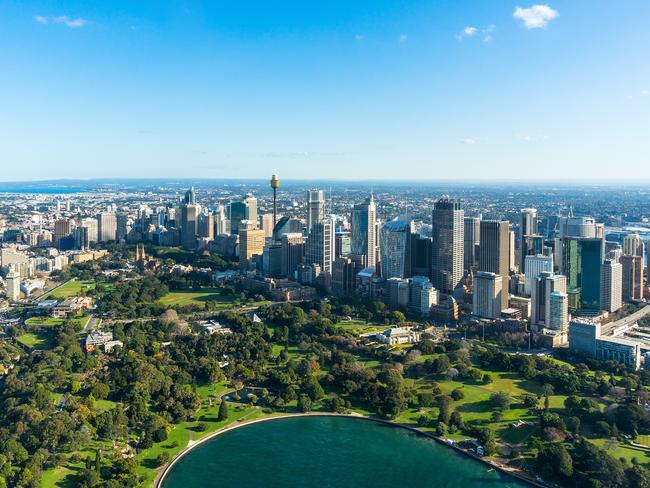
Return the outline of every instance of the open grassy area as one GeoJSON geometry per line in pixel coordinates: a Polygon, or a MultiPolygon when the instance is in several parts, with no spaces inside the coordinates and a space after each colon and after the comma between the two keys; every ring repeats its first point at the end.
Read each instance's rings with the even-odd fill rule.
{"type": "Polygon", "coordinates": [[[60,326],[64,324],[66,320],[68,320],[75,325],[79,324],[82,328],[86,325],[90,318],[90,316],[86,315],[74,317],[68,319],[57,318],[51,317],[32,317],[26,320],[26,324],[32,326],[53,327],[60,326]]]}
{"type": "Polygon", "coordinates": [[[63,299],[68,297],[80,295],[82,291],[86,291],[94,288],[96,282],[73,279],[43,295],[38,300],[53,299],[63,299]]]}
{"type": "Polygon", "coordinates": [[[36,333],[26,333],[16,337],[16,340],[25,345],[31,348],[38,350],[45,350],[50,349],[54,347],[54,338],[51,332],[45,331],[39,331],[36,333]]]}
{"type": "Polygon", "coordinates": [[[384,330],[390,326],[388,326],[371,322],[366,322],[360,319],[354,319],[347,321],[343,320],[333,324],[337,327],[341,328],[342,330],[349,331],[357,335],[372,332],[376,332],[384,330]]]}
{"type": "Polygon", "coordinates": [[[202,305],[206,302],[217,302],[220,309],[221,308],[230,308],[235,300],[235,297],[231,296],[221,296],[219,288],[206,288],[199,290],[185,290],[169,292],[158,301],[164,305],[170,306],[175,305],[181,306],[188,305],[202,305]]]}
{"type": "Polygon", "coordinates": [[[606,450],[611,455],[616,458],[621,458],[626,459],[630,464],[633,458],[636,458],[640,464],[645,464],[650,463],[650,452],[647,452],[640,449],[636,449],[631,446],[626,445],[615,439],[606,439],[590,439],[589,441],[598,446],[606,450]]]}

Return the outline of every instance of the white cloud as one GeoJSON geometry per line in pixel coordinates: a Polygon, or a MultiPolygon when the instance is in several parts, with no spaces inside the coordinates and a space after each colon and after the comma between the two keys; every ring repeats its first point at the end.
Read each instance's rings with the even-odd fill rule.
{"type": "Polygon", "coordinates": [[[467,137],[463,139],[462,138],[461,142],[466,145],[475,145],[477,141],[476,140],[474,137],[467,137]]]}
{"type": "Polygon", "coordinates": [[[408,39],[408,35],[404,34],[401,34],[399,37],[399,42],[402,43],[406,42],[408,39]]]}
{"type": "Polygon", "coordinates": [[[538,4],[527,8],[516,7],[513,14],[513,17],[523,21],[524,27],[528,29],[543,28],[547,26],[548,22],[558,17],[560,13],[547,5],[538,4]]]}
{"type": "Polygon", "coordinates": [[[65,25],[69,28],[74,29],[81,28],[85,26],[89,23],[86,19],[80,18],[71,18],[67,16],[59,16],[50,18],[43,16],[39,15],[34,17],[34,20],[39,23],[44,25],[50,23],[65,25]]]}
{"type": "Polygon", "coordinates": [[[354,37],[356,41],[361,41],[365,40],[365,36],[360,34],[356,34],[358,35],[354,35],[356,36],[354,37]]]}
{"type": "Polygon", "coordinates": [[[489,42],[493,39],[492,34],[496,29],[496,24],[490,24],[484,28],[480,29],[474,26],[467,26],[460,32],[456,36],[457,40],[462,40],[465,38],[478,37],[480,33],[482,37],[483,42],[489,42]]]}
{"type": "Polygon", "coordinates": [[[63,24],[70,28],[74,29],[83,27],[87,25],[88,21],[82,18],[78,18],[74,19],[70,18],[67,16],[54,17],[53,22],[59,24],[63,24]]]}
{"type": "Polygon", "coordinates": [[[643,96],[647,96],[650,95],[650,91],[648,89],[644,89],[641,91],[641,95],[643,96]]]}
{"type": "Polygon", "coordinates": [[[548,140],[548,136],[544,135],[540,135],[520,134],[516,134],[516,138],[521,141],[529,143],[532,142],[537,142],[544,141],[548,140]]]}

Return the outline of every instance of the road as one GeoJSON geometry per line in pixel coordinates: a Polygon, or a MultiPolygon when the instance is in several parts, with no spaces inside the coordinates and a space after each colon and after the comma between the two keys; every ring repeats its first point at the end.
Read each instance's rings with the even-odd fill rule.
{"type": "Polygon", "coordinates": [[[87,334],[91,332],[99,327],[102,321],[103,320],[99,318],[92,315],[86,324],[83,330],[83,332],[87,334]]]}
{"type": "Polygon", "coordinates": [[[647,305],[632,314],[617,321],[606,324],[601,327],[601,335],[607,335],[619,328],[627,326],[633,324],[642,318],[650,314],[650,305],[647,305]]]}

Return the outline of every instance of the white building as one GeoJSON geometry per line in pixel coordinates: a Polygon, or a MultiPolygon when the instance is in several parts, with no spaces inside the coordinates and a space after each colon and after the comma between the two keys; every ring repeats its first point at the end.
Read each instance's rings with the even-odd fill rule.
{"type": "Polygon", "coordinates": [[[569,322],[568,303],[568,296],[566,293],[559,291],[554,291],[550,294],[549,305],[550,313],[547,322],[547,328],[560,331],[567,332],[569,322]]]}
{"type": "Polygon", "coordinates": [[[535,279],[543,272],[553,272],[553,256],[537,255],[529,255],[525,257],[525,281],[524,290],[526,295],[530,296],[532,293],[532,289],[535,279]]]}
{"type": "Polygon", "coordinates": [[[612,312],[619,310],[622,306],[622,282],[623,272],[621,264],[612,260],[605,260],[601,266],[601,293],[600,300],[601,310],[612,312]]]}
{"type": "Polygon", "coordinates": [[[6,277],[7,299],[11,301],[17,301],[20,297],[20,290],[21,282],[20,275],[17,270],[12,266],[6,277]]]}
{"type": "Polygon", "coordinates": [[[505,293],[502,289],[502,277],[494,273],[479,271],[475,277],[473,295],[473,314],[480,317],[491,318],[498,318],[501,314],[502,293],[505,293]]]}

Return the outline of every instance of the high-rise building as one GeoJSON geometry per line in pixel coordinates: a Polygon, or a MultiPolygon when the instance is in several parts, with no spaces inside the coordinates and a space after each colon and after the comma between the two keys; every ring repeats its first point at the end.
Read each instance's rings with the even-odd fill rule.
{"type": "Polygon", "coordinates": [[[270,238],[273,234],[274,222],[274,214],[270,214],[266,213],[268,214],[263,214],[258,216],[259,222],[259,228],[265,231],[265,236],[270,238]]]}
{"type": "Polygon", "coordinates": [[[381,229],[380,234],[380,259],[382,276],[386,279],[393,278],[405,278],[409,277],[411,272],[410,268],[411,236],[413,229],[413,221],[406,219],[395,219],[384,224],[381,229]]]}
{"type": "Polygon", "coordinates": [[[338,257],[333,264],[332,279],[331,283],[332,293],[338,296],[349,296],[353,294],[355,289],[356,266],[352,259],[345,257],[338,257]]]}
{"type": "Polygon", "coordinates": [[[539,230],[538,221],[538,213],[536,209],[532,208],[521,209],[520,232],[520,236],[537,235],[539,230]]]}
{"type": "Polygon", "coordinates": [[[307,192],[307,228],[310,233],[312,226],[322,221],[325,217],[325,202],[323,190],[314,189],[307,192]]]}
{"type": "Polygon", "coordinates": [[[64,218],[55,220],[54,239],[54,243],[58,248],[61,238],[66,237],[72,234],[73,228],[73,221],[69,219],[64,218]]]}
{"type": "Polygon", "coordinates": [[[431,273],[432,247],[432,238],[416,234],[411,235],[411,274],[414,276],[423,276],[430,277],[431,273]]]}
{"type": "Polygon", "coordinates": [[[239,251],[240,269],[248,269],[251,260],[253,256],[260,255],[263,253],[265,242],[264,230],[254,229],[241,229],[239,233],[240,242],[239,245],[239,251]]]}
{"type": "Polygon", "coordinates": [[[473,294],[473,314],[480,317],[489,318],[499,318],[504,307],[502,305],[503,301],[501,296],[505,293],[507,296],[507,291],[503,290],[503,285],[502,276],[495,273],[479,271],[475,274],[473,294]]]}
{"type": "Polygon", "coordinates": [[[334,235],[335,233],[335,221],[331,218],[326,218],[318,222],[314,222],[310,230],[305,249],[305,264],[316,264],[320,266],[320,271],[331,275],[335,249],[334,235]]]}
{"type": "Polygon", "coordinates": [[[608,259],[603,262],[601,266],[601,278],[600,276],[601,285],[600,308],[605,311],[612,312],[619,310],[622,306],[622,264],[608,259]]]}
{"type": "Polygon", "coordinates": [[[257,200],[252,194],[246,194],[243,200],[231,202],[229,206],[230,213],[229,218],[230,218],[231,232],[233,235],[238,234],[241,227],[241,221],[252,221],[257,223],[257,200]]]}
{"type": "Polygon", "coordinates": [[[265,276],[276,278],[282,278],[282,256],[283,248],[281,243],[272,243],[264,246],[262,256],[262,271],[265,276]]]}
{"type": "Polygon", "coordinates": [[[363,203],[354,205],[351,217],[351,229],[350,252],[359,259],[364,262],[364,267],[372,267],[376,266],[377,245],[376,240],[376,206],[372,194],[363,203]],[[365,255],[365,259],[360,257],[365,255]]]}
{"type": "Polygon", "coordinates": [[[629,255],[625,254],[619,259],[622,266],[622,297],[623,301],[641,300],[643,297],[643,284],[644,268],[643,257],[636,255],[629,255]]]}
{"type": "Polygon", "coordinates": [[[20,273],[16,270],[14,266],[10,266],[10,268],[6,276],[6,288],[7,300],[16,302],[20,297],[20,290],[21,280],[20,273]]]}
{"type": "Polygon", "coordinates": [[[410,280],[409,289],[409,311],[422,317],[428,317],[430,314],[432,306],[437,305],[439,293],[433,286],[428,277],[424,276],[415,276],[410,280]]]}
{"type": "Polygon", "coordinates": [[[637,234],[631,234],[624,237],[623,244],[623,254],[627,255],[644,257],[644,244],[642,238],[637,234]]]}
{"type": "Polygon", "coordinates": [[[129,231],[129,219],[127,214],[122,213],[118,213],[116,217],[116,236],[117,240],[121,240],[126,239],[129,231]]]}
{"type": "Polygon", "coordinates": [[[95,218],[85,218],[80,221],[80,226],[86,227],[88,230],[88,239],[89,243],[94,243],[98,242],[99,237],[98,230],[98,220],[95,218]]]}
{"type": "MultiPolygon", "coordinates": [[[[335,234],[335,258],[342,257],[350,257],[351,251],[351,232],[345,229],[336,229],[335,234]]],[[[366,266],[364,265],[366,256],[363,255],[358,256],[358,261],[362,264],[362,268],[366,266]]]]}
{"type": "Polygon", "coordinates": [[[478,261],[478,253],[480,242],[480,219],[476,217],[464,217],[464,270],[469,271],[472,267],[477,265],[478,261]]]}
{"type": "MultiPolygon", "coordinates": [[[[197,248],[198,218],[200,209],[198,205],[190,203],[186,203],[180,206],[180,230],[181,244],[184,249],[192,250],[197,248]]],[[[192,197],[193,193],[187,197],[192,197]]]]}
{"type": "Polygon", "coordinates": [[[298,266],[302,264],[304,255],[304,239],[303,234],[299,232],[293,233],[285,233],[281,235],[282,251],[282,259],[281,272],[283,276],[291,277],[298,268],[298,266]]]}
{"type": "Polygon", "coordinates": [[[433,286],[443,293],[451,293],[460,286],[463,278],[464,260],[464,212],[461,208],[461,201],[444,196],[435,203],[432,213],[432,270],[431,275],[433,286]]]}
{"type": "Polygon", "coordinates": [[[530,296],[532,292],[532,287],[535,279],[543,272],[553,272],[553,256],[537,255],[529,255],[525,257],[525,283],[524,290],[526,295],[530,296]]]}
{"type": "Polygon", "coordinates": [[[117,215],[113,212],[102,212],[97,215],[98,227],[98,235],[99,241],[103,242],[112,241],[116,240],[117,234],[117,215]]]}
{"type": "Polygon", "coordinates": [[[273,205],[272,222],[274,227],[277,222],[277,191],[280,185],[280,181],[277,174],[273,174],[270,181],[270,185],[273,191],[273,205]]]}
{"type": "Polygon", "coordinates": [[[245,203],[248,210],[247,220],[257,222],[258,218],[257,205],[257,200],[251,193],[247,193],[244,199],[244,203],[245,203]]]}
{"type": "Polygon", "coordinates": [[[199,237],[208,239],[209,240],[214,240],[214,230],[215,226],[214,219],[214,215],[211,213],[206,211],[199,214],[198,219],[197,232],[199,237]]]}
{"type": "Polygon", "coordinates": [[[184,199],[184,203],[186,204],[195,205],[196,203],[196,199],[194,187],[191,187],[185,194],[184,199]]]}
{"type": "Polygon", "coordinates": [[[549,300],[549,311],[547,329],[556,330],[564,332],[568,330],[569,319],[568,306],[568,295],[561,291],[554,291],[550,293],[549,300]]]}
{"type": "Polygon", "coordinates": [[[227,227],[227,219],[225,213],[225,209],[223,205],[218,205],[215,212],[214,219],[214,236],[229,234],[229,230],[227,227]]]}
{"type": "Polygon", "coordinates": [[[603,261],[603,238],[568,237],[564,239],[563,254],[564,273],[567,278],[567,292],[569,296],[569,309],[574,310],[583,310],[596,311],[600,310],[601,288],[601,265],[603,261]]]}
{"type": "Polygon", "coordinates": [[[507,308],[509,295],[510,247],[510,242],[509,223],[506,221],[482,220],[480,224],[479,270],[497,274],[502,277],[503,285],[503,292],[501,296],[502,302],[502,309],[507,308]]]}
{"type": "Polygon", "coordinates": [[[544,327],[549,328],[548,325],[550,320],[551,310],[551,294],[556,291],[566,293],[567,289],[567,278],[563,275],[559,275],[552,272],[545,271],[540,273],[533,283],[531,291],[531,323],[535,328],[544,327]]]}
{"type": "Polygon", "coordinates": [[[90,244],[88,236],[88,227],[80,226],[75,228],[74,232],[75,246],[76,249],[88,249],[90,244]]]}

